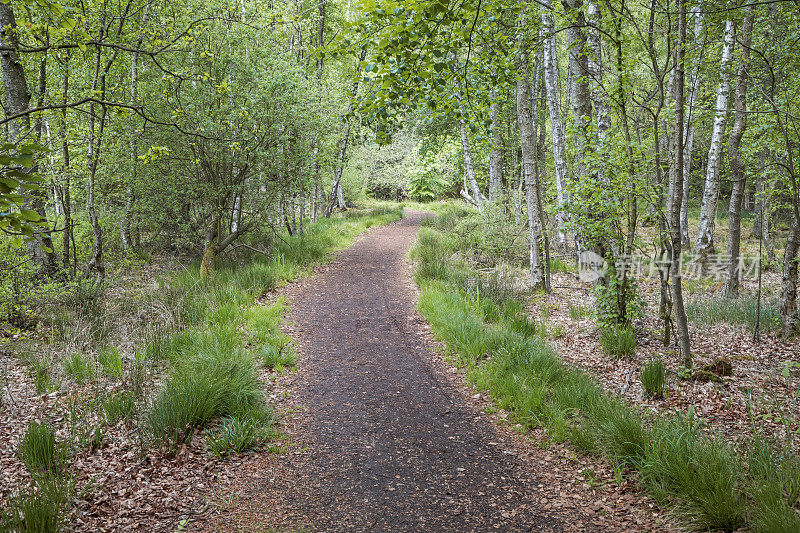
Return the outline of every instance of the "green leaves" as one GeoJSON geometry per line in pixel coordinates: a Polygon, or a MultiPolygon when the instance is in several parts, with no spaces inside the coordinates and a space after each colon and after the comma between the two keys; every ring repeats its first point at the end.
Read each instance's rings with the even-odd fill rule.
{"type": "Polygon", "coordinates": [[[20,234],[28,238],[32,238],[34,234],[34,226],[44,221],[37,212],[24,207],[27,196],[26,192],[36,190],[44,179],[32,172],[34,164],[34,152],[47,151],[36,144],[18,145],[7,143],[0,148],[0,230],[12,233],[20,234]]]}

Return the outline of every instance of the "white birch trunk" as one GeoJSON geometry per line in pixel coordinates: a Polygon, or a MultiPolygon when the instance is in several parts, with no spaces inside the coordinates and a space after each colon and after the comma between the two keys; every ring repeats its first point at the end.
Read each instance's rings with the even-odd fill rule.
{"type": "Polygon", "coordinates": [[[730,84],[730,69],[734,46],[735,34],[735,23],[731,20],[727,20],[725,28],[721,64],[721,77],[717,93],[715,114],[709,151],[703,195],[699,221],[698,233],[695,244],[697,253],[701,260],[714,253],[714,230],[716,210],[719,191],[719,173],[722,149],[722,141],[724,136],[730,84]]]}
{"type": "MultiPolygon", "coordinates": [[[[690,74],[690,85],[688,99],[688,113],[685,120],[684,167],[684,176],[680,220],[681,241],[685,246],[690,244],[688,221],[688,202],[690,186],[690,174],[695,130],[694,126],[695,108],[696,99],[699,92],[700,84],[699,65],[702,53],[692,60],[692,70],[690,74]]],[[[694,19],[694,38],[696,42],[703,36],[704,21],[704,15],[698,8],[694,8],[692,12],[694,19]]]]}
{"type": "Polygon", "coordinates": [[[560,110],[557,59],[557,44],[552,15],[546,11],[542,16],[542,36],[544,40],[544,70],[545,86],[549,115],[551,124],[555,177],[557,209],[556,216],[557,235],[558,243],[562,246],[566,244],[566,237],[564,230],[566,215],[564,211],[565,197],[565,185],[568,180],[568,171],[565,152],[565,135],[560,110]]]}

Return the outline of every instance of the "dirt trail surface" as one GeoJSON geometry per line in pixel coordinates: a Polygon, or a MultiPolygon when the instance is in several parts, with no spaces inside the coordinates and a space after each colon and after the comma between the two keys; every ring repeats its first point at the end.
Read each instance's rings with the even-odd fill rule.
{"type": "MultiPolygon", "coordinates": [[[[582,501],[591,515],[593,490],[553,479],[567,461],[528,444],[523,452],[508,428],[497,428],[461,386],[454,385],[452,369],[437,356],[414,307],[416,296],[407,257],[424,213],[406,210],[407,217],[396,223],[370,232],[312,278],[287,290],[292,328],[301,357],[297,371],[285,380],[278,379],[273,398],[285,412],[284,423],[295,450],[263,459],[243,460],[236,480],[222,480],[222,493],[226,486],[236,495],[216,518],[199,526],[209,530],[261,530],[360,531],[562,531],[609,530],[607,521],[594,522],[579,512],[582,501]],[[567,501],[548,504],[548,498],[567,501]]],[[[616,511],[608,515],[617,530],[626,530],[616,511]]],[[[633,523],[646,523],[621,510],[633,523]]]]}

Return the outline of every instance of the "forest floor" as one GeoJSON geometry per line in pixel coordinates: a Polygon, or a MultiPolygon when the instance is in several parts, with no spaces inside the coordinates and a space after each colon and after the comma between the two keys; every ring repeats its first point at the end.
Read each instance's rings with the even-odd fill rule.
{"type": "Polygon", "coordinates": [[[238,456],[234,473],[214,487],[224,505],[218,505],[192,524],[192,528],[213,531],[313,530],[318,531],[425,531],[593,531],[670,530],[665,517],[630,479],[622,478],[603,460],[579,455],[564,445],[551,444],[539,431],[525,436],[521,427],[507,424],[502,412],[495,412],[487,395],[476,392],[446,360],[414,306],[416,291],[406,257],[424,213],[406,210],[410,217],[368,234],[311,278],[305,278],[282,289],[291,309],[288,333],[294,335],[300,355],[296,372],[282,375],[274,384],[271,397],[282,413],[281,423],[285,436],[281,453],[238,456]]]}

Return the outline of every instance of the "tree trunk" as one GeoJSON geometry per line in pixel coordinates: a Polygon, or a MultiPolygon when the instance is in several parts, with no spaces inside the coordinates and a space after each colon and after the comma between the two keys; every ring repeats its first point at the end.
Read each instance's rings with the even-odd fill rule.
{"type": "Polygon", "coordinates": [[[200,278],[205,279],[214,271],[215,265],[215,258],[217,254],[218,245],[220,216],[216,213],[212,216],[212,220],[206,230],[204,238],[204,252],[200,267],[200,278]]]}
{"type": "Polygon", "coordinates": [[[460,135],[462,146],[463,159],[465,168],[465,173],[471,193],[471,197],[478,210],[482,211],[485,198],[482,194],[478,185],[474,169],[471,150],[469,144],[466,128],[463,117],[459,121],[460,129],[460,135]]]}
{"type": "Polygon", "coordinates": [[[714,231],[717,203],[719,192],[719,173],[721,161],[722,141],[724,134],[729,92],[730,76],[730,68],[734,46],[736,25],[730,18],[726,23],[723,42],[723,48],[721,62],[721,76],[717,94],[712,134],[708,156],[708,160],[697,236],[695,246],[699,261],[703,263],[707,260],[708,256],[714,253],[714,231]]]}
{"type": "Polygon", "coordinates": [[[679,40],[676,52],[677,58],[675,76],[675,107],[676,111],[675,124],[675,157],[675,172],[671,173],[674,181],[671,188],[675,197],[671,203],[671,255],[672,285],[674,312],[680,350],[685,368],[691,368],[692,362],[688,324],[682,293],[681,272],[680,260],[681,256],[681,247],[680,218],[684,173],[684,140],[683,136],[684,116],[684,83],[686,28],[686,0],[678,0],[678,26],[679,40]]]}
{"type": "MultiPolygon", "coordinates": [[[[18,51],[17,24],[11,4],[0,2],[0,43],[4,48],[0,53],[0,69],[2,73],[6,115],[10,116],[28,112],[30,108],[30,94],[24,70],[18,51]]],[[[49,231],[34,227],[34,237],[27,242],[27,249],[34,265],[47,275],[54,271],[55,263],[49,231]]],[[[26,114],[8,123],[9,142],[23,144],[31,132],[30,116],[26,114]]],[[[25,203],[27,208],[35,211],[46,224],[46,215],[44,205],[43,191],[32,191],[25,203]]],[[[44,86],[46,71],[42,64],[40,84],[44,86]]],[[[35,166],[22,170],[26,173],[36,172],[35,166]]],[[[40,87],[42,99],[44,87],[40,87]]]]}
{"type": "Polygon", "coordinates": [[[735,110],[734,121],[728,141],[730,168],[731,166],[733,186],[729,207],[729,230],[727,244],[727,252],[729,263],[725,291],[726,297],[737,297],[739,292],[740,264],[741,215],[743,197],[746,186],[745,166],[740,147],[742,138],[747,124],[746,119],[747,108],[746,103],[747,82],[749,66],[751,36],[754,20],[755,6],[750,6],[743,22],[739,41],[742,45],[741,64],[738,70],[734,95],[734,106],[735,110]]]}
{"type": "MultiPolygon", "coordinates": [[[[701,78],[699,71],[699,64],[703,54],[699,54],[692,62],[692,71],[690,75],[690,91],[688,101],[689,114],[684,122],[684,133],[685,137],[684,148],[684,181],[681,208],[681,221],[680,225],[682,244],[687,246],[691,244],[688,222],[688,204],[690,188],[690,179],[691,163],[694,141],[695,128],[694,127],[695,107],[697,96],[699,92],[701,78]]],[[[694,38],[697,43],[703,34],[704,20],[704,15],[698,8],[694,8],[692,12],[694,19],[694,38]]]]}
{"type": "Polygon", "coordinates": [[[517,118],[520,134],[520,140],[522,152],[522,164],[526,195],[527,214],[530,244],[530,280],[532,290],[543,288],[545,281],[542,250],[543,230],[541,223],[542,218],[538,178],[536,171],[536,142],[530,105],[529,80],[527,60],[524,53],[517,67],[518,78],[516,85],[516,96],[517,118]]]}
{"type": "Polygon", "coordinates": [[[569,179],[566,155],[566,143],[562,119],[560,110],[557,59],[557,43],[552,14],[547,9],[542,15],[542,31],[541,35],[544,41],[544,62],[543,66],[548,108],[551,126],[555,176],[557,210],[555,214],[558,237],[559,246],[566,246],[566,235],[564,231],[564,225],[566,221],[566,215],[564,211],[565,201],[565,186],[569,179]]]}
{"type": "MultiPolygon", "coordinates": [[[[350,132],[350,124],[348,120],[345,126],[345,130],[339,145],[339,151],[336,171],[329,201],[324,213],[326,218],[330,217],[333,210],[334,201],[337,201],[339,208],[343,210],[346,208],[341,183],[341,179],[344,165],[346,161],[346,154],[350,132]]],[[[351,91],[352,99],[357,96],[359,84],[359,76],[361,68],[361,64],[364,60],[367,52],[366,48],[362,48],[356,68],[356,74],[351,91]]],[[[348,114],[352,112],[354,104],[350,103],[348,114]]]]}
{"type": "Polygon", "coordinates": [[[502,140],[499,127],[499,103],[493,99],[490,105],[490,116],[491,120],[490,131],[490,136],[492,148],[489,157],[489,202],[499,202],[502,179],[503,164],[502,157],[502,140]]]}
{"type": "Polygon", "coordinates": [[[786,242],[781,290],[781,306],[782,336],[789,337],[797,333],[798,327],[798,313],[797,298],[798,276],[798,261],[797,256],[800,245],[800,227],[795,220],[792,219],[790,232],[786,242]]]}

